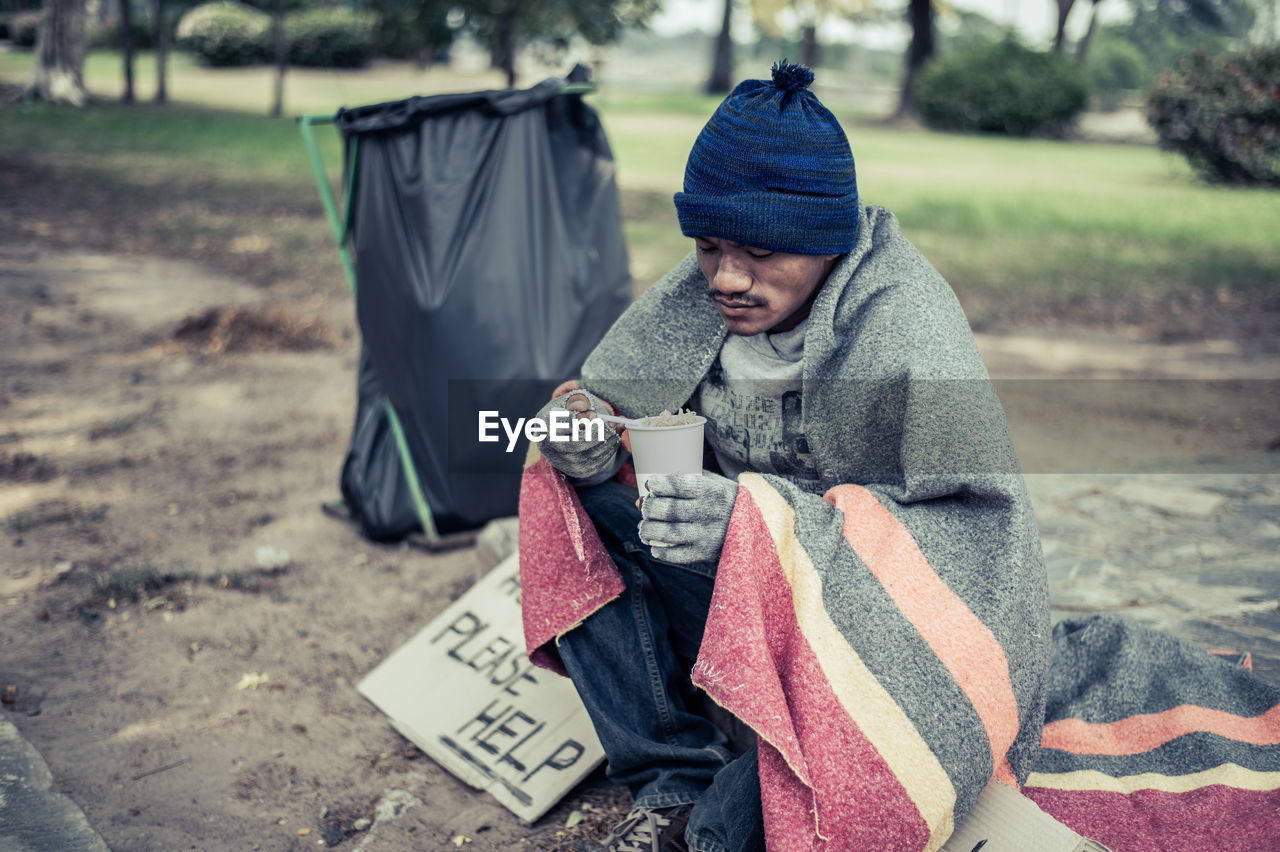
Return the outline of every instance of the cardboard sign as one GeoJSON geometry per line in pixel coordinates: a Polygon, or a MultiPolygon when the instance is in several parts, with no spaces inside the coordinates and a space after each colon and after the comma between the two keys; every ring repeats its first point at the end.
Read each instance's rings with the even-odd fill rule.
{"type": "Polygon", "coordinates": [[[361,692],[391,718],[393,726],[422,750],[468,784],[487,791],[522,819],[533,822],[605,759],[586,712],[570,680],[533,666],[525,655],[521,617],[518,560],[514,554],[496,566],[470,590],[366,676],[358,685],[361,692]]]}

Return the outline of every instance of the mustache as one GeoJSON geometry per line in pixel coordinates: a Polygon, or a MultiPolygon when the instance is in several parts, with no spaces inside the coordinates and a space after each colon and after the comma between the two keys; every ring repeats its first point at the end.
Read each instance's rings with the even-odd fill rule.
{"type": "Polygon", "coordinates": [[[725,305],[729,307],[761,307],[766,305],[766,301],[757,297],[737,295],[739,296],[730,296],[714,290],[710,290],[708,295],[714,302],[725,305]]]}

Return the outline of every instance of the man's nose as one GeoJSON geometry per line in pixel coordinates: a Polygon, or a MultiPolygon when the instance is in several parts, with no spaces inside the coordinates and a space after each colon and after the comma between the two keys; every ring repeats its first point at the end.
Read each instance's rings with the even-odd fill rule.
{"type": "Polygon", "coordinates": [[[725,257],[719,265],[713,282],[714,290],[729,295],[738,294],[747,292],[752,287],[752,279],[746,268],[732,258],[725,257]]]}

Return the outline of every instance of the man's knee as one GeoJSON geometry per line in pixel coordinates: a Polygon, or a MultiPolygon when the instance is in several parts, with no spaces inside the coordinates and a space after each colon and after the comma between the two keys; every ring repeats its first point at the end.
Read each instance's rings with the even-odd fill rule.
{"type": "Polygon", "coordinates": [[[585,512],[591,519],[604,540],[608,543],[610,539],[639,546],[638,527],[640,520],[640,512],[634,504],[637,498],[636,489],[613,480],[601,484],[578,489],[577,494],[585,512]]]}

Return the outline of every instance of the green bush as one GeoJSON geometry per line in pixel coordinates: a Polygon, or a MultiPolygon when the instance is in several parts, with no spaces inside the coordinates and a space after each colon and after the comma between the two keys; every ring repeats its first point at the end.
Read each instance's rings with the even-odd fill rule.
{"type": "Polygon", "coordinates": [[[182,16],[177,28],[177,46],[190,52],[202,63],[214,67],[243,66],[267,61],[270,55],[270,16],[235,0],[215,0],[195,7],[182,16]]]}
{"type": "Polygon", "coordinates": [[[285,29],[290,63],[298,66],[354,68],[367,64],[374,51],[377,16],[368,12],[358,12],[342,7],[315,9],[296,13],[287,17],[285,29]]]}
{"type": "Polygon", "coordinates": [[[9,24],[11,43],[13,47],[28,49],[34,48],[37,40],[38,29],[42,13],[38,11],[19,12],[11,16],[9,24]]]}
{"type": "Polygon", "coordinates": [[[1158,135],[1161,147],[1181,153],[1200,176],[1212,182],[1280,186],[1280,46],[1273,45],[1239,56],[1198,51],[1183,58],[1172,71],[1160,74],[1147,96],[1147,119],[1158,135]]]}
{"type": "Polygon", "coordinates": [[[995,133],[1020,136],[1061,133],[1087,105],[1088,86],[1082,70],[1072,61],[1056,54],[1032,51],[1010,37],[1001,41],[984,43],[936,60],[921,71],[915,93],[918,110],[925,123],[937,129],[995,133]]]}
{"type": "Polygon", "coordinates": [[[1140,50],[1132,43],[1112,38],[1098,41],[1086,60],[1086,70],[1094,92],[1103,106],[1115,106],[1126,93],[1140,91],[1149,81],[1146,60],[1140,50]]]}

